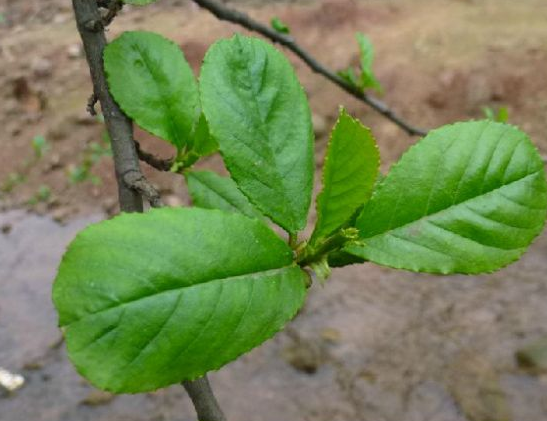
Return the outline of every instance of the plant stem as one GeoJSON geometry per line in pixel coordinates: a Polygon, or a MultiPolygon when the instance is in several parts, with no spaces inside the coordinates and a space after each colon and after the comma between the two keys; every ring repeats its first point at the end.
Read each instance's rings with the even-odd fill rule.
{"type": "Polygon", "coordinates": [[[199,421],[227,421],[213,393],[206,375],[193,381],[187,381],[182,383],[193,403],[196,410],[199,421]]]}
{"type": "Polygon", "coordinates": [[[91,0],[72,0],[78,30],[82,39],[92,79],[94,95],[100,102],[108,132],[111,138],[112,148],[116,174],[120,207],[121,211],[134,212],[142,212],[143,206],[141,195],[126,184],[124,180],[125,175],[132,172],[140,173],[140,168],[133,140],[132,123],[119,108],[109,93],[103,68],[103,52],[106,45],[106,39],[102,22],[97,3],[91,0]]]}
{"type": "Polygon", "coordinates": [[[320,261],[328,254],[341,249],[350,241],[355,241],[358,237],[358,231],[354,228],[347,228],[339,231],[318,244],[309,244],[304,248],[302,250],[297,257],[297,262],[299,266],[304,267],[320,261]]]}
{"type": "MultiPolygon", "coordinates": [[[[161,206],[161,202],[155,190],[142,175],[133,136],[133,129],[131,120],[124,115],[111,96],[107,86],[103,63],[103,52],[106,45],[106,39],[103,22],[100,15],[97,0],[72,0],[77,25],[84,47],[93,85],[94,98],[100,102],[106,125],[111,140],[118,190],[120,209],[126,212],[143,212],[143,193],[154,204],[161,206]]],[[[214,396],[206,376],[190,382],[184,382],[184,386],[188,392],[194,404],[200,421],[226,421],[214,396]]]]}

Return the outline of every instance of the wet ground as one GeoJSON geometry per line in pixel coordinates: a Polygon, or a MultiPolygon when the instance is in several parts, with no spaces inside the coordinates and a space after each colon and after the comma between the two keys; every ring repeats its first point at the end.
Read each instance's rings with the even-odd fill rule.
{"type": "MultiPolygon", "coordinates": [[[[529,375],[517,368],[513,354],[520,347],[547,333],[547,285],[544,275],[547,271],[547,238],[545,234],[519,262],[494,275],[481,277],[439,277],[419,275],[366,265],[336,270],[325,287],[313,287],[306,307],[288,329],[254,351],[210,376],[221,403],[231,420],[277,421],[281,420],[346,421],[351,420],[466,421],[547,421],[547,381],[540,375],[529,375]]],[[[0,397],[0,421],[86,421],[193,420],[193,410],[182,388],[177,386],[154,393],[116,397],[96,391],[77,375],[67,360],[50,298],[51,283],[65,246],[81,227],[100,219],[100,215],[76,219],[62,226],[45,217],[13,211],[0,215],[0,224],[5,232],[0,237],[0,365],[27,378],[25,386],[12,394],[0,397]]]]}

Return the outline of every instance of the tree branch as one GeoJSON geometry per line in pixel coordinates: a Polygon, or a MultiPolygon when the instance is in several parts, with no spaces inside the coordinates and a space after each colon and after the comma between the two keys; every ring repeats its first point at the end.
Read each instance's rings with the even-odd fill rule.
{"type": "Polygon", "coordinates": [[[188,381],[182,383],[193,403],[197,413],[199,421],[226,421],[226,419],[211,389],[208,379],[204,376],[193,381],[188,381]]]}
{"type": "Polygon", "coordinates": [[[106,45],[106,39],[103,25],[96,1],[84,0],[72,0],[78,30],[82,39],[92,79],[94,96],[100,103],[104,116],[106,125],[111,141],[117,181],[120,209],[129,212],[142,212],[143,208],[142,197],[138,192],[127,186],[123,179],[123,175],[132,171],[140,172],[138,160],[133,140],[133,130],[131,121],[123,114],[109,93],[103,68],[103,52],[106,45]]]}
{"type": "Polygon", "coordinates": [[[299,57],[303,61],[315,72],[323,76],[359,100],[363,102],[395,124],[405,131],[410,135],[423,136],[427,134],[426,130],[413,126],[395,113],[388,105],[376,98],[360,91],[335,73],[319,62],[308,52],[295,41],[293,37],[278,32],[273,29],[254,20],[244,13],[230,8],[215,0],[192,0],[197,4],[210,12],[220,20],[228,21],[239,25],[249,30],[259,33],[274,42],[282,45],[286,47],[299,57]]]}

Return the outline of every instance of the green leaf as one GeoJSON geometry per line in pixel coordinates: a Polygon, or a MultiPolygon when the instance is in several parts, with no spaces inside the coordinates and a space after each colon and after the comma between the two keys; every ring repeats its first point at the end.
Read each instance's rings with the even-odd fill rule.
{"type": "Polygon", "coordinates": [[[496,117],[494,115],[494,111],[491,107],[485,106],[483,106],[482,109],[484,116],[486,119],[494,121],[496,120],[496,117]]]}
{"type": "Polygon", "coordinates": [[[280,33],[286,34],[290,34],[290,29],[279,17],[275,17],[271,19],[271,25],[273,29],[280,33]]]}
{"type": "Polygon", "coordinates": [[[500,122],[505,123],[508,121],[509,117],[509,113],[507,107],[500,107],[498,111],[497,117],[497,121],[500,122]]]}
{"type": "Polygon", "coordinates": [[[35,153],[35,158],[40,159],[38,158],[42,158],[45,153],[50,149],[50,146],[44,136],[38,135],[33,138],[31,143],[34,151],[35,153]]]}
{"type": "Polygon", "coordinates": [[[206,119],[203,113],[201,114],[192,136],[187,145],[188,150],[183,158],[181,165],[184,168],[189,168],[202,157],[210,155],[218,151],[218,143],[210,133],[206,119]]]}
{"type": "Polygon", "coordinates": [[[297,79],[292,67],[284,55],[269,44],[259,39],[237,35],[232,38],[216,42],[207,53],[202,67],[200,79],[201,99],[211,134],[217,140],[227,168],[243,193],[267,216],[292,234],[305,226],[311,198],[314,166],[313,157],[313,135],[310,110],[304,91],[297,79]]]}
{"type": "Polygon", "coordinates": [[[379,171],[380,157],[376,142],[369,129],[365,127],[357,120],[352,118],[342,107],[339,118],[332,131],[327,150],[323,170],[323,189],[317,198],[317,220],[314,232],[311,238],[311,242],[315,242],[330,235],[345,224],[362,204],[368,201],[372,192],[379,171]]]}
{"type": "Polygon", "coordinates": [[[89,227],[77,235],[63,258],[53,289],[53,297],[65,335],[69,357],[79,372],[98,388],[120,393],[145,392],[198,377],[211,370],[215,370],[273,336],[295,315],[305,299],[307,274],[294,264],[291,249],[263,223],[238,214],[194,208],[163,208],[144,214],[125,214],[89,227]]]}
{"type": "Polygon", "coordinates": [[[377,79],[372,69],[374,58],[374,48],[372,43],[368,37],[361,33],[357,33],[356,37],[359,47],[360,52],[361,76],[361,80],[362,88],[372,88],[380,92],[384,91],[380,83],[377,79]]]}
{"type": "Polygon", "coordinates": [[[214,153],[218,150],[218,143],[210,134],[207,122],[204,114],[201,114],[199,119],[194,133],[193,140],[192,150],[201,156],[206,156],[210,155],[214,153]]]}
{"type": "Polygon", "coordinates": [[[503,123],[507,122],[509,118],[509,115],[507,107],[501,107],[499,108],[497,113],[495,115],[493,108],[486,106],[485,106],[481,108],[486,119],[503,123]]]}
{"type": "Polygon", "coordinates": [[[190,137],[199,115],[199,95],[197,83],[190,67],[178,45],[171,41],[155,33],[138,31],[124,33],[106,47],[104,55],[106,73],[110,90],[113,96],[125,113],[144,129],[176,146],[178,150],[182,149],[190,137]]]}
{"type": "Polygon", "coordinates": [[[158,0],[122,0],[124,3],[129,4],[136,5],[140,6],[150,4],[155,2],[158,0]]]}
{"type": "Polygon", "coordinates": [[[213,172],[207,171],[194,171],[185,173],[189,191],[194,206],[210,209],[218,209],[231,212],[239,212],[249,217],[261,219],[262,215],[252,206],[246,197],[238,188],[235,182],[230,177],[222,177],[213,172]]]}
{"type": "Polygon", "coordinates": [[[360,231],[361,245],[349,246],[346,250],[362,258],[391,267],[431,273],[473,273],[492,272],[518,259],[543,228],[547,208],[546,182],[542,159],[526,134],[512,126],[486,120],[454,124],[433,131],[405,154],[381,183],[357,220],[356,226],[360,231]]]}
{"type": "Polygon", "coordinates": [[[361,83],[358,79],[355,73],[353,68],[350,66],[343,70],[338,71],[337,74],[343,79],[351,86],[361,91],[362,90],[361,83]]]}

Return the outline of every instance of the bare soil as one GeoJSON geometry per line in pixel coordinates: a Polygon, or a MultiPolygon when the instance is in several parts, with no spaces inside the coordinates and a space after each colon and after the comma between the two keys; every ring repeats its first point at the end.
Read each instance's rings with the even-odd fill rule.
{"type": "MultiPolygon", "coordinates": [[[[519,263],[488,277],[438,277],[410,274],[367,265],[336,270],[326,286],[313,288],[308,304],[287,331],[211,376],[223,406],[232,420],[471,420],[547,420],[547,384],[544,377],[523,372],[514,363],[514,351],[547,333],[547,239],[544,234],[519,263]]],[[[0,366],[24,374],[28,383],[13,395],[0,395],[0,421],[55,420],[191,420],[194,413],[180,386],[141,396],[114,397],[97,392],[76,375],[66,358],[48,295],[56,267],[66,244],[81,227],[116,211],[116,193],[110,159],[103,156],[90,172],[102,181],[71,183],[68,174],[83,163],[93,142],[101,142],[102,123],[86,115],[85,104],[92,89],[68,1],[0,0],[0,187],[0,226],[0,366]],[[51,146],[42,158],[35,160],[31,140],[41,134],[51,146]],[[8,183],[13,172],[24,176],[24,182],[8,183]],[[45,186],[51,193],[39,196],[45,186]]],[[[356,30],[369,34],[376,47],[376,72],[385,89],[384,100],[411,122],[428,128],[459,120],[482,117],[482,106],[509,108],[510,121],[528,132],[544,155],[547,151],[547,82],[547,3],[543,0],[406,0],[332,0],[300,2],[235,2],[263,23],[277,15],[292,28],[293,35],[322,61],[337,70],[357,61],[356,30]]],[[[219,21],[187,1],[164,0],[147,9],[126,8],[109,31],[110,38],[127,29],[155,30],[178,41],[196,72],[209,44],[240,29],[219,21]]],[[[308,92],[316,124],[317,163],[321,162],[327,136],[341,103],[371,128],[379,141],[385,171],[415,139],[315,74],[287,52],[308,92]]],[[[160,174],[142,166],[171,205],[189,204],[183,181],[170,174],[160,174]]],[[[170,146],[137,129],[136,136],[146,148],[168,158],[173,152],[170,146]]],[[[200,165],[222,171],[220,159],[213,158],[200,165]]]]}

